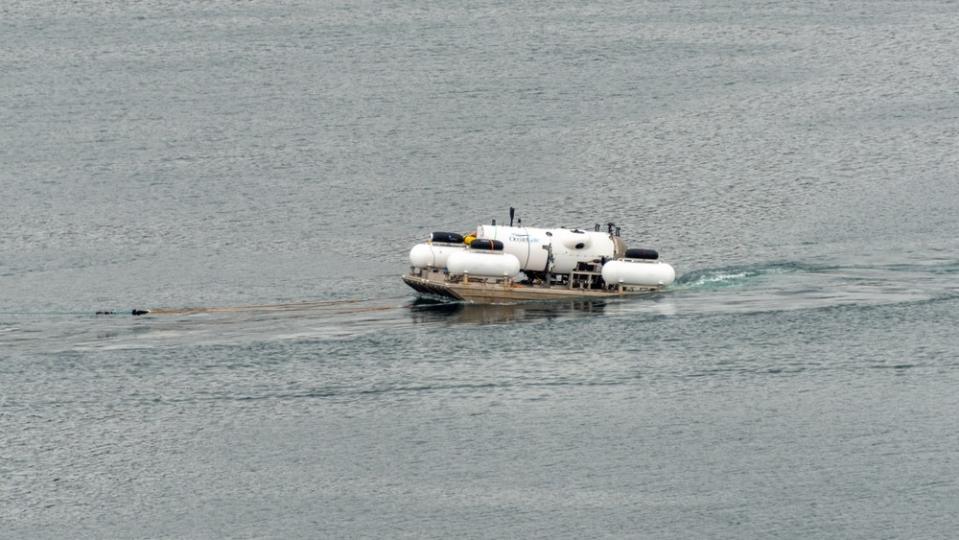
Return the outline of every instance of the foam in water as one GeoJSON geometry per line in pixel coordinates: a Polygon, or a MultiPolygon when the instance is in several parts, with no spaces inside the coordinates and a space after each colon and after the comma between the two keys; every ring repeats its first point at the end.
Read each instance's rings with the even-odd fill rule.
{"type": "Polygon", "coordinates": [[[745,285],[767,275],[773,275],[806,272],[807,273],[821,272],[830,268],[825,266],[817,266],[794,262],[783,262],[779,263],[772,263],[704,269],[685,273],[678,278],[671,290],[708,289],[715,289],[745,285]]]}

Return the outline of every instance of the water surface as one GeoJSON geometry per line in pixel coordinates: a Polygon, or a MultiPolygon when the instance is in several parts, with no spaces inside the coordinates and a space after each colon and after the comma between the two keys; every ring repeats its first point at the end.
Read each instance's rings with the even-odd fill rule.
{"type": "Polygon", "coordinates": [[[958,420],[959,234],[957,8],[950,2],[521,4],[492,1],[451,7],[409,2],[141,2],[134,5],[88,0],[76,3],[6,1],[0,11],[0,402],[0,537],[356,537],[943,538],[956,531],[958,420]],[[631,245],[655,247],[681,277],[663,294],[631,300],[484,307],[422,303],[400,281],[409,247],[434,229],[464,232],[505,214],[512,205],[530,225],[586,227],[615,220],[631,245]],[[95,311],[165,308],[164,314],[96,316],[95,311]]]}

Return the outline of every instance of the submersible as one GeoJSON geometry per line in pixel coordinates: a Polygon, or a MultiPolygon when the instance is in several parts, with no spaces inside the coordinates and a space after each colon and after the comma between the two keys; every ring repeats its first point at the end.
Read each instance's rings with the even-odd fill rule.
{"type": "Polygon", "coordinates": [[[451,300],[475,303],[509,303],[526,301],[613,297],[658,292],[673,282],[676,274],[673,266],[660,260],[657,250],[646,248],[627,248],[615,223],[607,223],[605,232],[598,223],[590,230],[581,229],[524,227],[520,221],[513,227],[515,209],[510,208],[510,226],[480,225],[471,233],[433,232],[425,242],[414,245],[409,254],[410,271],[402,277],[403,281],[419,293],[451,300]]]}

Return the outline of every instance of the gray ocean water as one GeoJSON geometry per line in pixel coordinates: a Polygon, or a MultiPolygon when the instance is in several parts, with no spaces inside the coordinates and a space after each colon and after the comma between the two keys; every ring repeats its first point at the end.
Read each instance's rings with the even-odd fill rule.
{"type": "Polygon", "coordinates": [[[959,527],[959,5],[951,1],[747,2],[416,2],[4,0],[0,10],[0,538],[952,538],[959,527]],[[400,281],[409,248],[432,230],[464,232],[505,214],[511,205],[528,225],[586,227],[615,220],[631,245],[655,247],[681,276],[663,295],[623,301],[503,306],[423,305],[400,281]],[[288,303],[288,307],[224,309],[141,317],[93,315],[100,309],[215,308],[288,303]]]}

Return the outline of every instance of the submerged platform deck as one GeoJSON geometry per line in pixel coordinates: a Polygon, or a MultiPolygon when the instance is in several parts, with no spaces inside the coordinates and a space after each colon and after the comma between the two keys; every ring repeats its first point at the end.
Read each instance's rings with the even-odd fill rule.
{"type": "Polygon", "coordinates": [[[453,281],[446,279],[444,275],[439,273],[431,273],[424,277],[408,274],[401,276],[404,282],[418,292],[446,298],[452,300],[487,304],[510,303],[537,301],[613,298],[659,292],[663,287],[644,287],[605,289],[594,289],[572,288],[566,285],[526,285],[504,280],[494,281],[475,279],[453,281]]]}

